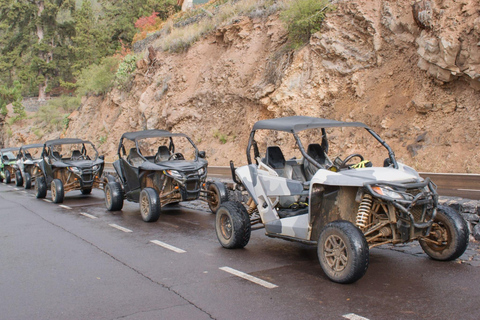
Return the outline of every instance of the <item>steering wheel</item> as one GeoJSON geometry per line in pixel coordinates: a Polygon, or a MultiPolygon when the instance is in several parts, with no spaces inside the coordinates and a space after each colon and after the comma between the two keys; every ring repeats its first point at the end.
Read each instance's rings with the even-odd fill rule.
{"type": "Polygon", "coordinates": [[[184,160],[184,157],[182,153],[174,153],[169,156],[168,160],[184,160]]]}
{"type": "Polygon", "coordinates": [[[364,161],[364,157],[361,155],[356,153],[348,156],[344,159],[340,165],[340,168],[346,168],[347,166],[346,164],[353,158],[357,157],[362,161],[364,161]]]}

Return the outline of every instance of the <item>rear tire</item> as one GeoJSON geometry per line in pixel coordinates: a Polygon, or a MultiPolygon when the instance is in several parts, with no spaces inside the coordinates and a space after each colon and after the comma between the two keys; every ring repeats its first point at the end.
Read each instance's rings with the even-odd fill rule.
{"type": "Polygon", "coordinates": [[[17,187],[23,186],[23,178],[21,173],[18,169],[15,173],[15,183],[17,187]]]}
{"type": "Polygon", "coordinates": [[[93,189],[90,188],[86,189],[82,189],[81,192],[83,195],[87,195],[91,194],[92,190],[93,189]]]}
{"type": "Polygon", "coordinates": [[[122,189],[120,183],[116,182],[110,182],[106,184],[105,189],[105,204],[108,211],[120,211],[123,207],[123,196],[122,189]]]}
{"type": "Polygon", "coordinates": [[[36,198],[42,199],[46,197],[47,193],[47,186],[45,180],[46,179],[42,176],[40,176],[36,178],[35,183],[36,198]]]}
{"type": "Polygon", "coordinates": [[[31,189],[31,186],[32,182],[30,173],[26,172],[25,173],[25,178],[24,185],[25,189],[31,189]]]}
{"type": "Polygon", "coordinates": [[[159,218],[161,209],[159,196],[156,190],[148,187],[143,189],[140,194],[140,210],[142,218],[145,222],[156,222],[159,218]]]}
{"type": "Polygon", "coordinates": [[[54,179],[51,184],[52,201],[55,203],[62,203],[64,199],[64,189],[62,181],[59,179],[54,179]]]}
{"type": "Polygon", "coordinates": [[[11,175],[9,170],[5,170],[5,183],[7,184],[11,183],[11,175]]]}
{"type": "Polygon", "coordinates": [[[248,244],[251,233],[251,225],[248,213],[244,206],[240,202],[234,201],[229,201],[220,205],[217,211],[215,227],[217,238],[222,246],[229,249],[242,248],[248,244]]]}
{"type": "Polygon", "coordinates": [[[444,261],[448,261],[456,259],[464,253],[469,243],[469,232],[468,227],[465,221],[456,210],[446,206],[438,206],[436,216],[430,234],[425,238],[435,241],[441,241],[441,244],[436,244],[424,239],[420,239],[419,242],[424,252],[434,260],[444,261]]]}
{"type": "Polygon", "coordinates": [[[345,284],[354,282],[360,279],[365,273],[368,267],[369,261],[369,248],[366,240],[362,232],[351,223],[347,221],[333,221],[324,227],[319,237],[317,251],[320,264],[327,277],[334,282],[345,284]]]}
{"type": "Polygon", "coordinates": [[[213,195],[208,197],[208,204],[210,209],[213,214],[216,214],[217,211],[222,204],[228,201],[228,193],[226,188],[224,184],[219,182],[214,182],[210,184],[209,183],[208,190],[209,191],[213,192],[213,195]]]}

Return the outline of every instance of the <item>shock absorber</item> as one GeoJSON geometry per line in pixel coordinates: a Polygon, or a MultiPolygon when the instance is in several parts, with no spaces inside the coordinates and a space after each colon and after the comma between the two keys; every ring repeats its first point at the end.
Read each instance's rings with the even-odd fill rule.
{"type": "Polygon", "coordinates": [[[360,228],[364,228],[367,226],[373,202],[373,197],[369,194],[365,193],[362,198],[362,200],[360,203],[356,219],[356,226],[360,228]]]}

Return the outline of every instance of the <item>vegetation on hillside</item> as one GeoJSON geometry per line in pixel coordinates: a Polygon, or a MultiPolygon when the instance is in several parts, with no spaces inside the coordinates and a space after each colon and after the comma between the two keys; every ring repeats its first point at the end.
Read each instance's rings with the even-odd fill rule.
{"type": "Polygon", "coordinates": [[[181,13],[175,0],[0,0],[0,113],[7,115],[6,105],[13,102],[15,115],[9,121],[13,122],[26,117],[21,101],[22,97],[35,96],[42,100],[51,95],[69,94],[47,104],[36,115],[38,126],[44,126],[44,132],[58,129],[68,123],[67,118],[73,107],[58,107],[59,103],[80,106],[80,96],[105,94],[113,87],[128,91],[139,56],[131,53],[130,48],[135,41],[141,41],[153,34],[157,35],[152,43],[155,48],[173,52],[186,51],[193,43],[217,28],[234,23],[242,17],[259,18],[279,12],[289,33],[288,50],[296,49],[307,43],[312,33],[318,31],[326,13],[331,7],[328,0],[213,0],[203,6],[181,13]]]}

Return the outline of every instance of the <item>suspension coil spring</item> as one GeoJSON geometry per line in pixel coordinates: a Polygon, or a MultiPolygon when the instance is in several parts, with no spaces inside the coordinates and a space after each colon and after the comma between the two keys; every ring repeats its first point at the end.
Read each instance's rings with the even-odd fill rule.
{"type": "Polygon", "coordinates": [[[357,213],[356,222],[356,226],[360,228],[364,228],[367,226],[370,214],[371,209],[373,204],[373,199],[371,195],[369,194],[364,194],[357,213]]]}

